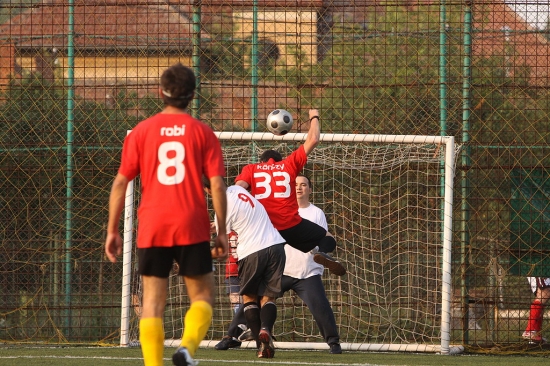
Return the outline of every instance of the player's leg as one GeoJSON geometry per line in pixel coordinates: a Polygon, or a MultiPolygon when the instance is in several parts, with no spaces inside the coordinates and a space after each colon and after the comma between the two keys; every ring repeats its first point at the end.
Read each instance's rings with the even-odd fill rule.
{"type": "Polygon", "coordinates": [[[291,228],[279,231],[281,235],[286,240],[287,244],[305,253],[313,250],[317,252],[314,256],[314,260],[329,269],[331,273],[340,276],[344,275],[346,271],[345,267],[339,262],[324,252],[318,250],[322,247],[326,250],[336,247],[333,235],[327,235],[327,231],[322,227],[306,219],[302,219],[300,223],[291,228]]]}
{"type": "Polygon", "coordinates": [[[340,276],[344,275],[347,271],[343,265],[325,252],[319,251],[320,246],[325,248],[325,250],[330,249],[333,245],[333,241],[335,246],[335,242],[332,235],[327,235],[327,231],[322,227],[306,219],[302,219],[300,223],[291,228],[279,231],[280,233],[289,245],[303,252],[314,252],[314,259],[317,263],[321,264],[329,269],[331,273],[340,276]]]}
{"type": "Polygon", "coordinates": [[[239,264],[240,294],[243,298],[243,310],[247,326],[251,329],[252,336],[253,336],[259,347],[258,336],[261,326],[260,313],[260,308],[258,302],[257,302],[259,287],[262,280],[264,269],[264,263],[261,258],[262,250],[251,254],[239,260],[239,264]]]}
{"type": "Polygon", "coordinates": [[[242,303],[241,303],[238,308],[236,313],[235,313],[231,323],[230,324],[227,334],[233,337],[238,338],[242,333],[245,329],[243,329],[243,326],[246,326],[246,320],[244,314],[244,307],[242,303]]]}
{"type": "Polygon", "coordinates": [[[275,299],[280,296],[282,287],[281,284],[286,260],[286,256],[283,244],[272,246],[263,251],[267,254],[262,257],[264,261],[264,275],[262,283],[259,289],[258,295],[261,296],[260,302],[261,306],[260,316],[261,322],[261,329],[259,333],[260,348],[258,353],[258,357],[265,358],[273,358],[275,351],[272,338],[273,327],[277,317],[277,308],[275,303],[275,299]]]}
{"type": "Polygon", "coordinates": [[[241,304],[241,298],[239,294],[240,287],[239,286],[239,280],[237,276],[228,276],[230,277],[226,278],[227,290],[229,297],[230,303],[234,314],[236,314],[241,304]]]}
{"type": "Polygon", "coordinates": [[[302,219],[300,223],[290,228],[278,231],[285,240],[287,244],[305,253],[306,253],[319,246],[320,241],[326,236],[327,231],[322,227],[306,219],[302,219]]]}
{"type": "Polygon", "coordinates": [[[295,278],[285,275],[282,276],[281,285],[281,293],[278,297],[282,297],[284,293],[294,288],[295,283],[300,280],[295,278]]]}
{"type": "Polygon", "coordinates": [[[261,343],[258,351],[258,358],[273,358],[274,356],[275,350],[273,342],[272,332],[275,321],[277,317],[277,308],[275,302],[275,297],[262,296],[261,301],[261,308],[260,312],[261,328],[258,335],[258,341],[261,343]]]}
{"type": "Polygon", "coordinates": [[[327,233],[324,238],[321,239],[318,246],[320,252],[329,253],[333,252],[335,249],[337,244],[332,234],[328,232],[327,233]]]}
{"type": "Polygon", "coordinates": [[[544,342],[545,340],[541,334],[542,325],[544,310],[546,304],[550,298],[550,278],[534,277],[527,277],[528,280],[535,295],[535,297],[531,304],[530,309],[528,323],[525,331],[522,336],[529,341],[540,342],[544,342]]]}
{"type": "Polygon", "coordinates": [[[241,328],[241,323],[246,325],[246,321],[244,313],[244,307],[242,303],[238,309],[237,313],[234,315],[229,327],[227,333],[219,343],[215,345],[215,349],[220,350],[226,350],[232,348],[240,347],[242,342],[238,338],[242,333],[245,330],[241,328]]]}
{"type": "Polygon", "coordinates": [[[333,345],[338,345],[337,350],[340,349],[340,354],[341,350],[339,346],[340,340],[338,331],[333,311],[327,297],[320,275],[315,275],[307,278],[295,281],[294,284],[293,289],[304,302],[312,314],[317,324],[321,334],[329,346],[333,349],[333,345]]]}
{"type": "Polygon", "coordinates": [[[154,366],[163,365],[164,337],[163,321],[162,320],[166,301],[168,277],[172,268],[173,256],[173,252],[172,248],[149,248],[145,249],[138,249],[138,272],[141,276],[143,290],[139,337],[145,366],[154,366]]]}
{"type": "Polygon", "coordinates": [[[140,333],[140,342],[145,366],[159,366],[163,365],[164,337],[163,321],[162,321],[166,299],[168,278],[163,278],[143,275],[142,278],[143,291],[142,312],[139,325],[140,333]]]}
{"type": "Polygon", "coordinates": [[[249,294],[242,294],[244,303],[243,310],[245,318],[247,325],[250,329],[253,337],[256,342],[258,348],[260,344],[258,337],[261,328],[260,307],[258,303],[258,299],[257,295],[249,294]]]}
{"type": "Polygon", "coordinates": [[[212,272],[207,274],[194,276],[184,276],[187,292],[189,296],[191,304],[185,315],[184,324],[184,333],[182,339],[181,346],[185,347],[189,350],[192,357],[193,357],[200,343],[204,338],[211,323],[213,310],[212,311],[213,299],[214,277],[212,272]]]}
{"type": "Polygon", "coordinates": [[[196,244],[179,247],[176,258],[179,268],[178,274],[184,277],[187,293],[190,299],[190,306],[185,315],[184,320],[184,330],[180,347],[173,356],[173,360],[174,364],[178,365],[191,362],[200,343],[204,338],[212,321],[215,282],[212,270],[212,260],[209,241],[196,244]]]}

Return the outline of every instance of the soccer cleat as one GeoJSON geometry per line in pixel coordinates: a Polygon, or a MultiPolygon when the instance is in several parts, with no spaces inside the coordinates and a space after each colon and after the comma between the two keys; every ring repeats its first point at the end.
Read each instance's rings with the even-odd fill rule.
{"type": "Polygon", "coordinates": [[[330,354],[342,354],[342,349],[339,343],[334,343],[329,345],[330,347],[330,354]]]}
{"type": "Polygon", "coordinates": [[[241,341],[235,338],[228,335],[225,335],[219,343],[215,345],[215,349],[218,350],[227,350],[230,348],[237,348],[241,346],[241,341]]]}
{"type": "Polygon", "coordinates": [[[178,366],[194,366],[198,365],[199,362],[194,360],[189,353],[189,351],[184,347],[179,347],[173,355],[172,358],[173,365],[178,366]]]}
{"type": "Polygon", "coordinates": [[[346,274],[346,269],[341,263],[337,261],[329,255],[325,253],[321,252],[317,252],[314,256],[314,261],[328,268],[331,273],[338,276],[342,276],[346,274]]]}
{"type": "Polygon", "coordinates": [[[545,343],[547,342],[546,338],[542,337],[541,332],[537,331],[524,331],[522,335],[522,338],[532,344],[540,344],[545,343]]]}
{"type": "Polygon", "coordinates": [[[275,351],[273,342],[272,337],[270,333],[267,329],[263,328],[260,331],[258,338],[260,342],[260,346],[258,352],[258,358],[273,358],[275,351]]]}
{"type": "Polygon", "coordinates": [[[238,339],[240,342],[249,341],[253,341],[254,339],[254,337],[252,335],[251,329],[249,328],[243,332],[238,338],[238,339]]]}

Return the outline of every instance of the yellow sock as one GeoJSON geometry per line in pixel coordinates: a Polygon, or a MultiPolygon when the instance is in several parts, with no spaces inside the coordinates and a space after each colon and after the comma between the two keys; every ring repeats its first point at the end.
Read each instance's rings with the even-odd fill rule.
{"type": "Polygon", "coordinates": [[[184,331],[181,344],[182,347],[186,347],[192,357],[194,357],[195,353],[198,348],[200,343],[206,335],[211,323],[213,310],[210,304],[205,301],[197,301],[192,303],[185,316],[184,321],[184,331]]]}
{"type": "Polygon", "coordinates": [[[163,358],[164,346],[164,333],[162,319],[160,318],[145,318],[140,320],[139,328],[140,332],[140,342],[145,366],[163,366],[164,364],[163,358]]]}

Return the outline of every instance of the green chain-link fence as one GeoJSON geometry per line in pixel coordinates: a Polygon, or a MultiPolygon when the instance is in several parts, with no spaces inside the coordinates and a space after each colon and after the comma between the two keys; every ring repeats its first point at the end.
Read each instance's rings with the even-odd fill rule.
{"type": "MultiPolygon", "coordinates": [[[[200,91],[190,111],[218,131],[266,131],[263,120],[273,108],[286,108],[296,117],[293,132],[307,132],[306,113],[312,105],[321,111],[323,133],[453,135],[460,144],[455,183],[453,254],[453,342],[472,347],[499,345],[500,350],[524,351],[529,348],[521,339],[533,297],[525,277],[531,275],[550,277],[548,243],[550,204],[550,125],[548,8],[508,2],[387,2],[306,0],[302,1],[195,1],[42,1],[4,0],[0,2],[0,122],[0,340],[18,342],[116,343],[119,337],[121,268],[104,261],[103,250],[108,193],[119,163],[121,144],[127,130],[161,108],[157,82],[163,69],[179,61],[195,69],[200,91]]],[[[224,288],[220,288],[220,309],[229,307],[224,288]]],[[[209,335],[215,339],[224,335],[220,326],[209,335]]]]}

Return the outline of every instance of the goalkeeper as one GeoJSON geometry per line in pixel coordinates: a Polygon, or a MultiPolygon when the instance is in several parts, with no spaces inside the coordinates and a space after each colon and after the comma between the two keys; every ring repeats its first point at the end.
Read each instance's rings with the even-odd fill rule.
{"type": "MultiPolygon", "coordinates": [[[[284,159],[278,151],[272,150],[265,150],[260,158],[260,162],[246,165],[235,179],[235,184],[249,190],[254,197],[264,206],[272,223],[289,245],[304,252],[315,251],[325,252],[330,251],[322,248],[334,248],[336,243],[332,235],[324,228],[300,216],[298,212],[298,206],[294,187],[296,176],[300,173],[307,162],[307,157],[320,142],[320,129],[319,114],[317,109],[309,109],[309,116],[310,125],[306,140],[297,149],[284,159]]],[[[345,275],[345,268],[337,261],[325,254],[315,255],[314,260],[328,268],[333,273],[337,275],[345,275]]]]}
{"type": "MultiPolygon", "coordinates": [[[[309,308],[317,324],[321,334],[329,346],[331,354],[342,354],[338,330],[333,311],[327,298],[321,277],[324,269],[322,265],[315,262],[311,253],[304,253],[292,247],[285,245],[286,260],[284,274],[282,280],[282,293],[293,289],[309,308]]],[[[296,187],[297,201],[299,205],[299,212],[301,216],[327,229],[328,227],[325,215],[321,209],[310,203],[311,185],[310,180],[305,176],[299,174],[296,178],[296,187]]],[[[215,347],[218,350],[240,347],[241,343],[239,337],[241,329],[237,326],[245,321],[242,306],[239,311],[234,317],[226,335],[215,347]]]]}
{"type": "MultiPolygon", "coordinates": [[[[285,241],[272,224],[264,207],[248,192],[244,188],[235,185],[227,188],[227,213],[225,225],[228,231],[235,231],[238,235],[237,255],[239,260],[238,265],[238,274],[240,285],[239,293],[243,298],[244,323],[248,324],[258,347],[257,358],[273,358],[275,351],[271,335],[277,315],[277,309],[275,301],[281,290],[281,280],[285,263],[285,241]]],[[[203,182],[206,192],[210,194],[210,183],[206,178],[203,182]]],[[[217,215],[215,220],[217,227],[220,223],[217,215]]]]}

